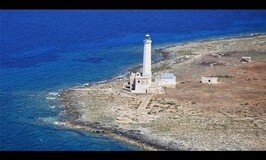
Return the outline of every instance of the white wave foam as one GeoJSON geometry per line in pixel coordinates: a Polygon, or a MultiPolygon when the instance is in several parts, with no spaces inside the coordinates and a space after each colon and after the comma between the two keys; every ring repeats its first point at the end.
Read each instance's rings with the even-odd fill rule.
{"type": "Polygon", "coordinates": [[[64,123],[62,122],[56,121],[55,120],[53,124],[60,126],[64,125],[64,123]]]}
{"type": "Polygon", "coordinates": [[[50,117],[39,117],[39,120],[46,123],[54,123],[55,119],[56,118],[50,117]]]}
{"type": "Polygon", "coordinates": [[[57,96],[59,93],[57,92],[50,92],[49,95],[57,96]]]}
{"type": "Polygon", "coordinates": [[[56,99],[56,97],[46,97],[46,99],[52,100],[56,99]]]}
{"type": "Polygon", "coordinates": [[[59,115],[59,116],[63,116],[66,115],[66,111],[64,110],[60,112],[59,115]]]}
{"type": "Polygon", "coordinates": [[[60,126],[65,124],[64,123],[59,121],[58,122],[56,117],[39,117],[39,120],[45,123],[47,123],[56,125],[60,126]]]}
{"type": "Polygon", "coordinates": [[[57,106],[49,106],[50,109],[53,109],[57,106]]]}
{"type": "Polygon", "coordinates": [[[64,108],[64,105],[60,105],[57,107],[61,108],[64,108]]]}

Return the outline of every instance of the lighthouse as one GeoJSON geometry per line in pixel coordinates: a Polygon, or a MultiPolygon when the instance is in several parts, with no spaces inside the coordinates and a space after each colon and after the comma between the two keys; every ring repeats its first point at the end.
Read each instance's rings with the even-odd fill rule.
{"type": "Polygon", "coordinates": [[[144,41],[144,45],[143,58],[143,76],[147,77],[151,77],[152,76],[151,69],[151,45],[152,41],[149,34],[146,34],[144,41]]]}
{"type": "Polygon", "coordinates": [[[144,41],[143,60],[143,69],[141,74],[141,72],[137,72],[135,73],[131,72],[129,79],[129,82],[124,84],[123,87],[124,89],[128,90],[132,93],[154,93],[161,94],[163,91],[163,87],[152,82],[151,62],[151,45],[152,41],[149,34],[146,34],[145,37],[144,41]]]}
{"type": "Polygon", "coordinates": [[[164,87],[169,88],[175,88],[176,84],[176,77],[171,73],[162,73],[155,77],[155,82],[152,82],[151,61],[151,45],[152,41],[149,34],[146,34],[145,37],[144,41],[143,60],[143,68],[142,72],[132,72],[130,73],[129,82],[123,84],[123,89],[130,91],[132,93],[147,93],[160,94],[164,93],[164,87]]]}

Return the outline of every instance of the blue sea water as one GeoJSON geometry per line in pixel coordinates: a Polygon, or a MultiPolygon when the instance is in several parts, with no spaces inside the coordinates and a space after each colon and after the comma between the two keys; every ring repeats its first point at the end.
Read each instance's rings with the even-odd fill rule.
{"type": "Polygon", "coordinates": [[[142,46],[144,35],[149,32],[153,40],[153,48],[168,44],[201,39],[257,33],[266,33],[266,10],[160,10],[39,10],[1,10],[1,28],[0,32],[1,40],[0,74],[1,72],[0,91],[0,150],[141,150],[141,148],[112,139],[105,136],[67,128],[60,126],[58,119],[59,115],[65,113],[60,109],[60,105],[54,97],[60,90],[77,85],[105,80],[124,74],[129,67],[142,62],[142,46]]]}

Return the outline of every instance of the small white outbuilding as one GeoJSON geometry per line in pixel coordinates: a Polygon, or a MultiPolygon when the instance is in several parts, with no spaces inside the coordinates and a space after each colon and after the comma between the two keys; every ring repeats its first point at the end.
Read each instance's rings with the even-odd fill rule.
{"type": "Polygon", "coordinates": [[[162,73],[155,77],[155,83],[160,86],[167,87],[175,87],[176,83],[176,75],[175,77],[173,73],[162,73]]]}
{"type": "Polygon", "coordinates": [[[214,76],[202,76],[201,79],[201,83],[210,84],[216,84],[218,82],[218,78],[214,76]]]}
{"type": "Polygon", "coordinates": [[[246,63],[251,62],[251,57],[242,57],[241,62],[246,63]]]}

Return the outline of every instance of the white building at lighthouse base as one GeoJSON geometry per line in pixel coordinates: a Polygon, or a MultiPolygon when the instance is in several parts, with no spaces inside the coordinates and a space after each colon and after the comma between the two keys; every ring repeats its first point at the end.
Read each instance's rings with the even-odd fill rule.
{"type": "Polygon", "coordinates": [[[129,90],[130,92],[135,93],[149,93],[160,94],[164,93],[164,88],[175,88],[176,86],[176,76],[173,75],[175,74],[169,73],[162,73],[155,77],[155,81],[153,82],[151,81],[151,77],[146,77],[141,75],[143,74],[138,72],[136,73],[131,73],[130,77],[130,81],[126,84],[125,83],[124,88],[129,90]]]}

